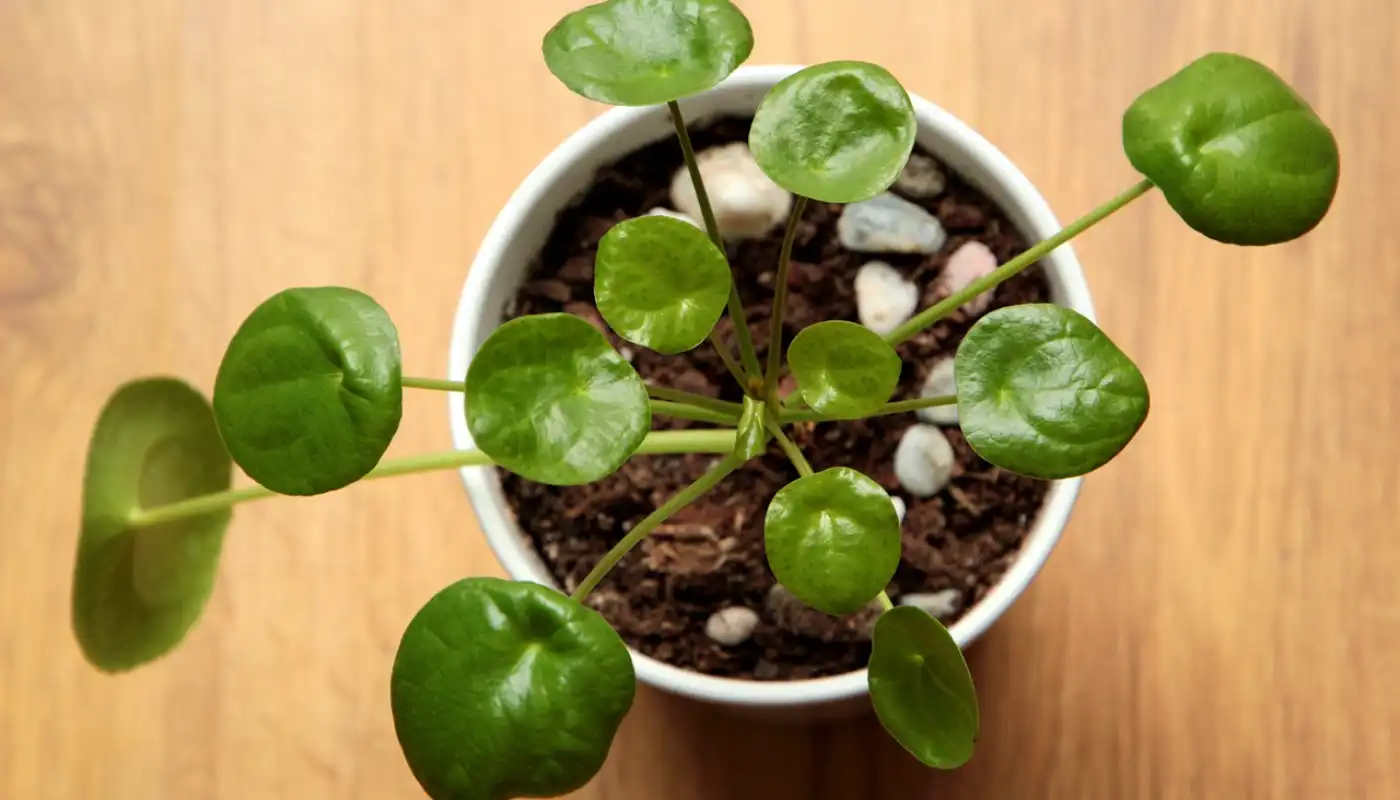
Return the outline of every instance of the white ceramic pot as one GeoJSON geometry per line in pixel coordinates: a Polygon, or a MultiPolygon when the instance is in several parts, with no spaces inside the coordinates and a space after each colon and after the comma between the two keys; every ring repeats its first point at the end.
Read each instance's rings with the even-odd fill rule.
{"type": "MultiPolygon", "coordinates": [[[[519,186],[491,226],[469,271],[455,320],[449,367],[451,379],[464,380],[470,358],[503,318],[503,311],[525,278],[525,270],[550,233],[557,214],[588,189],[596,170],[647,144],[675,135],[665,107],[620,107],[607,110],[563,142],[519,186]]],[[[633,651],[638,680],[665,691],[771,717],[807,719],[841,714],[868,707],[866,670],[817,679],[765,682],[712,677],[674,667],[633,651]]],[[[918,143],[988,196],[1032,241],[1049,237],[1061,227],[1044,198],[1001,152],[963,123],[930,102],[915,96],[912,101],[919,121],[918,143]]],[[[950,628],[954,638],[964,648],[980,636],[1018,598],[1043,565],[1067,523],[1080,487],[1080,478],[1054,482],[1018,557],[999,583],[950,628]]],[[[518,528],[494,468],[466,468],[461,475],[481,527],[500,562],[514,579],[557,585],[527,538],[518,528]]],[[[718,87],[680,103],[690,126],[724,114],[751,115],[773,84],[800,68],[793,66],[750,66],[741,68],[718,87]]],[[[1094,319],[1094,311],[1083,273],[1070,246],[1062,246],[1044,260],[1054,300],[1094,319]]],[[[449,403],[450,423],[456,447],[472,448],[461,393],[451,393],[449,403]]]]}

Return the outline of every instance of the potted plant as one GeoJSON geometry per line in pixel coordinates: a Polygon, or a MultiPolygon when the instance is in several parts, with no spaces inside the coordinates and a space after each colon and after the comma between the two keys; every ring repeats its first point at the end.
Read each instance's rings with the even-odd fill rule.
{"type": "MultiPolygon", "coordinates": [[[[467,578],[437,592],[408,624],[393,665],[391,701],[397,735],[416,778],[433,798],[555,797],[585,784],[600,767],[636,689],[635,659],[620,635],[586,600],[626,555],[688,505],[779,452],[798,476],[751,513],[762,515],[766,564],[800,609],[837,618],[870,616],[869,699],[889,734],[931,768],[955,768],[971,757],[978,730],[977,698],[956,637],[920,605],[894,605],[888,593],[902,554],[900,514],[887,489],[866,473],[839,464],[814,470],[795,438],[813,422],[838,424],[955,405],[957,436],[982,459],[1001,470],[1041,480],[1073,479],[1106,464],[1132,439],[1149,412],[1147,385],[1135,366],[1084,313],[1053,302],[1021,302],[977,313],[956,347],[953,393],[894,399],[905,366],[898,347],[994,291],[1130,201],[1157,188],[1190,227],[1225,244],[1259,247],[1298,238],[1318,224],[1330,207],[1339,172],[1335,138],[1304,101],[1267,67],[1237,54],[1206,54],[1138,97],[1122,117],[1125,151],[1143,179],[1078,220],[989,269],[969,269],[970,277],[915,314],[814,322],[784,336],[804,212],[878,205],[909,166],[919,122],[912,100],[891,74],[872,64],[838,61],[790,71],[761,94],[745,142],[754,165],[790,197],[772,270],[773,303],[765,321],[772,346],[759,357],[724,237],[743,223],[716,220],[680,102],[718,86],[749,57],[753,35],[741,12],[726,0],[609,0],[568,15],[543,38],[550,71],[583,96],[622,106],[666,108],[677,133],[701,225],[658,213],[622,219],[598,239],[592,279],[597,312],[616,338],[670,357],[704,348],[734,377],[734,401],[647,382],[606,335],[581,315],[558,311],[521,315],[495,326],[455,362],[462,380],[403,377],[396,329],[384,309],[358,290],[307,286],[278,293],[253,310],[234,335],[216,376],[212,402],[179,379],[147,378],[121,386],[102,409],[89,448],[72,600],[74,633],[90,663],[109,673],[133,668],[170,652],[197,621],[213,586],[222,539],[236,504],[270,496],[319,494],[371,479],[435,469],[494,466],[535,484],[573,488],[605,480],[630,460],[656,454],[707,454],[698,476],[629,528],[566,594],[538,581],[467,578]],[[463,425],[474,447],[382,462],[399,423],[404,387],[460,391],[463,425]],[[705,424],[653,430],[654,416],[705,424]],[[231,489],[234,462],[258,485],[231,489]]],[[[930,444],[913,451],[923,472],[901,481],[930,489],[947,454],[930,444]]],[[[470,303],[499,310],[515,289],[503,279],[470,303]]],[[[869,224],[861,235],[878,238],[889,227],[869,224]]]]}

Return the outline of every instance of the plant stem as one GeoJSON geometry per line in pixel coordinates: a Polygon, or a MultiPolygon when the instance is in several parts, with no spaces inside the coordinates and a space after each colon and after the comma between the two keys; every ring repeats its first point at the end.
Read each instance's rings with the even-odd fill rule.
{"type": "Polygon", "coordinates": [[[712,330],[708,337],[708,339],[715,349],[721,360],[732,376],[741,387],[747,385],[748,378],[741,366],[736,362],[727,344],[720,340],[719,336],[712,330]]]}
{"type": "Polygon", "coordinates": [[[813,470],[798,446],[785,434],[780,426],[771,414],[765,414],[764,425],[772,435],[802,477],[807,477],[813,475],[813,470]]]}
{"type": "Polygon", "coordinates": [[[583,580],[570,596],[580,603],[626,555],[659,525],[672,515],[711,489],[725,477],[744,463],[743,459],[731,453],[699,478],[670,498],[629,531],[620,542],[610,549],[583,580]]]}
{"type": "Polygon", "coordinates": [[[733,415],[682,403],[652,399],[650,402],[652,413],[676,418],[696,421],[736,424],[737,420],[733,415]]]}
{"type": "Polygon", "coordinates": [[[721,400],[698,394],[663,386],[648,385],[647,389],[650,396],[656,399],[680,403],[712,410],[732,416],[736,419],[742,415],[743,409],[743,404],[721,400]]]}
{"type": "Polygon", "coordinates": [[[891,600],[886,591],[882,591],[877,595],[876,599],[884,613],[893,609],[894,605],[891,600]]]}
{"type": "MultiPolygon", "coordinates": [[[[721,253],[725,253],[725,246],[711,207],[710,201],[699,172],[692,144],[678,102],[670,101],[668,106],[687,168],[691,178],[709,237],[721,253]]],[[[734,324],[741,358],[749,377],[762,377],[763,373],[749,331],[746,315],[735,282],[731,280],[730,293],[728,300],[728,312],[734,324]]],[[[741,379],[740,385],[748,392],[748,384],[741,379]]]]}
{"type": "MultiPolygon", "coordinates": [[[[131,527],[145,527],[216,511],[239,504],[280,495],[262,486],[253,486],[193,497],[148,509],[134,509],[126,520],[131,527]]],[[[709,452],[730,453],[734,447],[736,432],[732,429],[652,431],[633,454],[640,455],[709,452]]],[[[431,453],[382,462],[367,474],[362,481],[444,469],[490,465],[492,461],[477,449],[431,453]]]]}
{"type": "MultiPolygon", "coordinates": [[[[261,486],[254,486],[194,497],[149,509],[135,509],[127,520],[132,527],[145,527],[219,510],[238,504],[274,496],[278,494],[261,486]]],[[[378,465],[360,480],[368,480],[442,469],[491,464],[491,460],[477,449],[424,454],[385,462],[378,465]]]]}
{"type": "Polygon", "coordinates": [[[788,276],[791,253],[796,231],[808,199],[800,194],[796,198],[790,214],[781,247],[774,287],[773,307],[770,319],[767,360],[763,396],[771,405],[778,405],[778,399],[775,394],[782,355],[782,328],[784,311],[788,293],[788,276]]]}
{"type": "Polygon", "coordinates": [[[954,311],[968,301],[1008,279],[1153,188],[1149,180],[1144,179],[1064,228],[1056,234],[1032,247],[985,276],[974,281],[963,289],[918,314],[884,337],[892,345],[900,344],[954,311]]]}
{"type": "MultiPolygon", "coordinates": [[[[912,399],[887,403],[879,409],[866,416],[878,416],[909,412],[924,408],[957,404],[957,395],[942,395],[933,397],[912,399]]],[[[779,416],[779,421],[783,423],[818,421],[833,421],[841,418],[828,416],[812,410],[783,410],[779,416]]]]}
{"type": "Polygon", "coordinates": [[[441,379],[410,377],[404,376],[401,381],[403,388],[411,388],[459,392],[464,391],[464,382],[441,379]]]}

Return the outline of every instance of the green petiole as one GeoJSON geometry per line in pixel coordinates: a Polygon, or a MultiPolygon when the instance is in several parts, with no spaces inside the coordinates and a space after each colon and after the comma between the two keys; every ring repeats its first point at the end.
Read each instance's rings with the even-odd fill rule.
{"type": "Polygon", "coordinates": [[[764,422],[765,426],[772,435],[802,477],[807,477],[815,473],[798,446],[785,434],[780,425],[771,414],[766,414],[764,422]]]}
{"type": "Polygon", "coordinates": [[[695,481],[674,495],[630,530],[623,539],[606,553],[572,593],[571,599],[581,602],[598,585],[612,568],[659,525],[672,515],[707,492],[744,463],[742,458],[731,453],[695,481]]]}
{"type": "Polygon", "coordinates": [[[464,382],[441,379],[412,377],[405,377],[401,378],[401,383],[404,388],[411,388],[455,392],[461,392],[465,390],[464,382]]]}
{"type": "MultiPolygon", "coordinates": [[[[672,101],[667,104],[702,213],[703,219],[708,235],[721,252],[725,252],[724,242],[715,219],[708,195],[700,175],[693,147],[678,102],[672,101]]],[[[747,319],[736,284],[731,281],[727,310],[734,324],[740,355],[747,375],[734,374],[741,386],[747,390],[749,385],[746,378],[761,378],[763,374],[749,330],[747,319]]],[[[733,372],[732,362],[721,346],[721,357],[733,372]]],[[[718,346],[722,345],[715,336],[711,338],[718,346]]]]}
{"type": "Polygon", "coordinates": [[[914,316],[884,337],[892,345],[900,344],[954,311],[968,301],[1014,276],[1052,251],[1085,231],[1153,188],[1151,180],[1143,179],[1050,237],[1005,263],[989,274],[971,283],[965,288],[914,316]]]}
{"type": "MultiPolygon", "coordinates": [[[[957,404],[957,398],[954,394],[925,398],[918,398],[888,403],[868,416],[878,416],[909,412],[924,408],[957,404]]],[[[783,423],[821,421],[834,421],[838,419],[812,410],[783,410],[779,415],[779,421],[783,423]]]]}
{"type": "MultiPolygon", "coordinates": [[[[252,486],[199,496],[148,509],[134,509],[127,519],[132,528],[147,527],[216,511],[236,505],[280,495],[262,486],[252,486]]],[[[633,455],[673,454],[702,452],[727,453],[734,448],[735,433],[733,429],[709,430],[655,431],[648,434],[633,455]]],[[[492,461],[477,449],[425,454],[382,462],[360,480],[370,480],[445,469],[491,465],[492,461]]]]}
{"type": "Polygon", "coordinates": [[[782,324],[788,292],[788,275],[792,249],[797,228],[807,203],[807,197],[798,195],[791,210],[781,247],[774,287],[774,297],[770,323],[767,368],[764,374],[763,398],[772,405],[778,405],[778,399],[775,394],[782,357],[782,324]]]}
{"type": "Polygon", "coordinates": [[[682,403],[652,399],[650,403],[652,413],[682,419],[723,424],[737,424],[737,418],[733,415],[723,412],[682,403]]]}
{"type": "Polygon", "coordinates": [[[650,397],[659,400],[669,401],[711,410],[737,418],[743,414],[743,404],[718,399],[694,393],[662,386],[648,385],[647,390],[650,397]]]}

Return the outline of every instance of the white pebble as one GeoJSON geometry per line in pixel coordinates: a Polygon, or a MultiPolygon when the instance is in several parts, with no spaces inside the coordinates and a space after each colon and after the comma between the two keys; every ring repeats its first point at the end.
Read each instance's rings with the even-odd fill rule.
{"type": "Polygon", "coordinates": [[[663,207],[656,207],[646,212],[645,216],[664,216],[686,222],[699,229],[704,230],[703,224],[693,217],[687,214],[679,212],[663,207]]]}
{"type": "MultiPolygon", "coordinates": [[[[920,391],[920,397],[927,398],[956,394],[955,361],[953,357],[946,357],[936,362],[932,367],[920,391]]],[[[954,425],[958,423],[958,408],[956,404],[935,406],[920,409],[916,415],[925,422],[941,425],[954,425]]]]}
{"type": "Polygon", "coordinates": [[[872,261],[864,265],[858,270],[854,280],[854,287],[859,319],[862,325],[881,335],[887,334],[912,317],[919,299],[919,292],[917,286],[904,278],[902,274],[884,262],[872,261]]]}
{"type": "Polygon", "coordinates": [[[907,512],[907,506],[904,500],[900,496],[891,495],[891,501],[894,507],[898,518],[901,524],[903,522],[907,512]]]}
{"type": "MultiPolygon", "coordinates": [[[[946,297],[961,291],[974,281],[992,273],[998,265],[996,256],[984,243],[974,240],[964,244],[951,254],[937,279],[937,285],[946,297]]],[[[960,308],[971,314],[980,314],[986,311],[993,299],[995,288],[983,292],[964,303],[960,308]]]]}
{"type": "Polygon", "coordinates": [[[837,222],[837,233],[841,245],[849,250],[858,252],[934,254],[940,251],[948,236],[938,219],[920,206],[891,193],[887,192],[867,200],[845,205],[837,222]]]}
{"type": "Polygon", "coordinates": [[[737,606],[722,609],[712,614],[707,621],[705,627],[707,636],[723,646],[736,646],[748,640],[759,622],[759,615],[749,608],[737,606]]]}
{"type": "Polygon", "coordinates": [[[951,445],[939,427],[925,424],[915,424],[905,431],[895,451],[894,460],[895,476],[903,488],[917,497],[928,497],[938,493],[950,482],[955,458],[951,445]]]}
{"type": "Polygon", "coordinates": [[[910,606],[918,608],[938,619],[947,619],[956,613],[961,599],[961,592],[956,589],[946,589],[941,591],[932,593],[914,593],[903,596],[898,603],[902,606],[910,606]]]}
{"type": "MultiPolygon", "coordinates": [[[[696,155],[697,167],[707,192],[717,224],[723,237],[732,240],[759,238],[786,220],[793,203],[792,195],[772,181],[762,170],[744,142],[735,143],[708,149],[696,155]]],[[[672,200],[677,209],[697,220],[704,218],[687,168],[683,165],[674,175],[670,191],[672,200]]]]}
{"type": "Polygon", "coordinates": [[[946,177],[939,164],[933,158],[914,153],[909,158],[895,183],[895,187],[906,195],[922,199],[936,197],[946,189],[946,177]]]}

